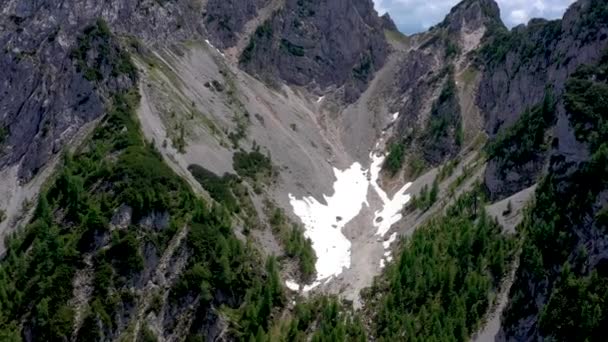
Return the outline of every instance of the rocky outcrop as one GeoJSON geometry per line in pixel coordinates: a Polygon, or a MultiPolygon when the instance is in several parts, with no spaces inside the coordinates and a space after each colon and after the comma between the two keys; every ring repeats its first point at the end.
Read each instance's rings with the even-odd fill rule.
{"type": "Polygon", "coordinates": [[[331,1],[309,0],[287,0],[282,8],[275,13],[271,18],[259,26],[240,57],[240,65],[247,71],[270,83],[282,81],[291,85],[302,86],[319,93],[329,89],[344,88],[344,102],[350,103],[356,100],[366,87],[373,75],[385,62],[389,49],[384,37],[383,23],[375,11],[371,0],[341,0],[331,1]]]}
{"type": "Polygon", "coordinates": [[[259,10],[270,3],[271,0],[209,0],[206,6],[204,16],[204,24],[209,35],[209,39],[217,48],[224,49],[233,46],[238,42],[238,35],[242,33],[246,23],[250,20],[255,18],[259,10]]]}
{"type": "MultiPolygon", "coordinates": [[[[463,112],[461,95],[462,85],[458,86],[455,79],[457,74],[462,74],[470,65],[473,59],[469,52],[479,47],[481,37],[488,28],[494,26],[499,18],[498,6],[491,0],[462,1],[453,9],[442,22],[428,32],[411,37],[414,47],[401,57],[398,74],[390,97],[396,100],[388,106],[392,111],[400,113],[394,140],[405,144],[410,159],[422,160],[428,165],[436,166],[458,154],[462,143],[462,118],[463,112]]],[[[410,160],[404,164],[411,164],[410,160]]]]}
{"type": "Polygon", "coordinates": [[[497,4],[494,0],[464,0],[454,7],[439,26],[447,29],[453,33],[458,33],[464,30],[473,31],[477,30],[481,28],[486,28],[496,26],[504,26],[501,21],[499,8],[497,4]]]}
{"type": "Polygon", "coordinates": [[[23,1],[9,0],[0,4],[0,44],[4,47],[0,52],[0,109],[0,126],[5,133],[0,144],[0,169],[20,162],[20,177],[26,182],[42,168],[52,155],[58,153],[83,125],[99,117],[104,111],[105,93],[113,88],[120,87],[124,80],[105,82],[108,86],[100,88],[79,69],[71,56],[83,29],[100,18],[107,22],[112,31],[134,37],[142,41],[156,41],[172,37],[182,38],[189,37],[199,31],[198,22],[199,11],[191,11],[188,1],[162,2],[153,0],[137,1],[114,1],[92,2],[75,0],[59,2],[49,0],[37,1],[23,1]]]}
{"type": "Polygon", "coordinates": [[[388,12],[381,16],[382,23],[382,27],[386,30],[393,31],[398,31],[398,29],[396,25],[388,12]]]}
{"type": "MultiPolygon", "coordinates": [[[[584,0],[576,3],[569,9],[562,20],[548,21],[534,18],[527,26],[520,25],[509,32],[497,26],[486,35],[487,43],[480,52],[480,60],[483,65],[484,70],[476,102],[484,115],[486,132],[492,137],[502,130],[514,124],[527,109],[542,102],[548,86],[558,99],[563,94],[565,81],[580,65],[597,61],[608,44],[608,25],[597,10],[601,6],[600,1],[584,0]]],[[[520,172],[511,170],[507,178],[500,175],[494,161],[490,161],[486,174],[486,183],[494,198],[504,198],[529,186],[542,170],[542,163],[524,167],[520,172]]],[[[562,102],[557,102],[557,127],[554,131],[554,137],[560,142],[556,147],[558,153],[563,153],[573,160],[579,160],[585,155],[584,150],[573,146],[577,145],[569,128],[562,102]]],[[[541,156],[541,160],[547,159],[541,156]]]]}

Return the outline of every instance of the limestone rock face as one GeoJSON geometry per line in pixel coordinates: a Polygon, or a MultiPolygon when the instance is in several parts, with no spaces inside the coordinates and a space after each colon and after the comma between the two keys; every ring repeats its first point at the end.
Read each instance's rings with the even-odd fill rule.
{"type": "Polygon", "coordinates": [[[250,20],[254,19],[257,15],[259,10],[270,3],[272,0],[209,0],[205,9],[204,23],[209,35],[209,40],[216,46],[221,49],[227,48],[233,46],[237,43],[238,36],[243,33],[244,26],[250,20]]]}
{"type": "MultiPolygon", "coordinates": [[[[501,130],[513,124],[525,110],[542,102],[548,87],[557,99],[563,93],[565,82],[579,65],[598,61],[608,43],[608,23],[594,17],[594,0],[576,2],[566,13],[562,20],[548,21],[534,18],[526,27],[522,25],[513,29],[507,36],[497,36],[495,32],[490,32],[486,37],[493,57],[484,61],[485,65],[476,101],[485,118],[485,127],[488,134],[493,137],[501,130]],[[500,43],[492,43],[493,38],[500,43]]],[[[533,183],[542,170],[545,158],[541,156],[537,160],[523,166],[518,170],[513,170],[507,178],[497,173],[492,160],[485,175],[486,183],[494,198],[503,198],[524,189],[533,183]]],[[[569,126],[563,105],[560,101],[557,105],[557,125],[555,131],[555,137],[559,142],[556,153],[563,154],[568,160],[577,162],[585,158],[586,152],[576,141],[569,126]]]]}
{"type": "Polygon", "coordinates": [[[389,52],[388,45],[384,37],[384,28],[383,21],[376,13],[371,0],[338,0],[332,1],[310,0],[304,1],[286,0],[285,4],[268,20],[260,25],[240,57],[240,65],[246,70],[269,82],[281,82],[320,91],[330,88],[344,87],[344,102],[349,103],[354,102],[367,86],[375,71],[382,67],[389,52]]]}
{"type": "Polygon", "coordinates": [[[135,1],[114,0],[110,1],[95,1],[75,0],[58,2],[53,0],[31,1],[7,0],[0,5],[0,44],[4,47],[0,52],[0,126],[5,133],[0,145],[0,168],[20,163],[20,177],[26,181],[32,178],[51,156],[59,152],[74,136],[83,125],[99,117],[105,112],[104,99],[108,92],[123,87],[128,80],[122,79],[108,80],[99,86],[84,77],[83,73],[77,70],[74,60],[70,57],[84,28],[94,23],[100,18],[106,22],[113,32],[132,36],[144,42],[152,42],[170,38],[187,38],[202,30],[198,26],[200,11],[191,11],[188,1],[162,2],[153,0],[135,1]]]}

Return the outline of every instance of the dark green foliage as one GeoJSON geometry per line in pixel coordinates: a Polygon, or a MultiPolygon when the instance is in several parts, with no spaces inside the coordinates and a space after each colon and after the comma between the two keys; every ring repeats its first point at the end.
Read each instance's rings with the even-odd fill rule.
{"type": "Polygon", "coordinates": [[[137,341],[140,342],[156,342],[159,340],[158,339],[154,333],[146,326],[143,326],[140,331],[140,335],[137,341]]]}
{"type": "Polygon", "coordinates": [[[446,40],[445,50],[445,54],[447,59],[449,59],[453,58],[459,54],[460,52],[460,48],[457,43],[450,39],[446,40]]]}
{"type": "Polygon", "coordinates": [[[281,42],[281,48],[285,49],[289,54],[300,57],[305,55],[305,50],[302,46],[294,44],[288,40],[286,39],[282,39],[281,42]]]}
{"type": "Polygon", "coordinates": [[[608,140],[608,52],[597,67],[585,66],[580,67],[567,82],[566,86],[565,103],[574,127],[578,139],[589,143],[594,150],[598,149],[600,145],[608,140]]]}
{"type": "Polygon", "coordinates": [[[527,213],[519,231],[525,236],[520,265],[511,293],[511,302],[505,315],[506,332],[511,334],[519,319],[540,314],[540,334],[556,341],[580,340],[585,341],[599,341],[606,340],[602,330],[608,320],[605,306],[608,278],[603,261],[593,268],[589,264],[591,258],[585,245],[590,243],[588,234],[606,234],[601,221],[602,209],[605,205],[597,195],[608,188],[608,137],[606,133],[606,101],[608,97],[607,77],[608,59],[604,57],[598,66],[583,66],[568,80],[564,97],[567,111],[578,138],[589,145],[590,159],[567,171],[559,156],[553,159],[550,172],[537,188],[535,205],[527,213]],[[544,307],[536,302],[536,298],[545,298],[544,307]]]}
{"type": "Polygon", "coordinates": [[[297,303],[293,311],[294,315],[282,337],[286,341],[303,342],[307,341],[324,342],[348,342],[346,341],[361,342],[366,341],[366,334],[359,316],[340,304],[336,298],[320,297],[316,297],[304,302],[297,303]]]}
{"type": "Polygon", "coordinates": [[[362,57],[362,58],[357,66],[352,70],[353,76],[357,79],[364,81],[366,81],[369,77],[373,71],[373,64],[372,57],[367,54],[362,57]]]}
{"type": "Polygon", "coordinates": [[[495,26],[488,30],[484,39],[488,41],[479,51],[480,61],[491,68],[495,67],[504,63],[508,54],[513,54],[515,58],[512,59],[518,63],[515,67],[529,63],[534,58],[540,56],[549,57],[554,47],[562,33],[562,23],[558,20],[543,22],[533,22],[524,29],[508,30],[502,26],[495,26]]]}
{"type": "Polygon", "coordinates": [[[315,273],[316,256],[312,247],[312,243],[310,239],[303,237],[302,229],[295,225],[293,225],[288,239],[286,242],[286,251],[289,257],[298,258],[300,269],[303,279],[310,280],[315,273]]]}
{"type": "Polygon", "coordinates": [[[581,277],[574,274],[569,265],[566,265],[561,272],[559,281],[540,317],[540,330],[542,334],[556,341],[573,341],[577,340],[598,341],[605,340],[605,328],[608,321],[608,309],[605,305],[608,301],[608,274],[599,275],[597,271],[593,271],[591,275],[581,277]]]}
{"type": "Polygon", "coordinates": [[[266,280],[261,282],[255,282],[251,288],[247,291],[244,308],[241,310],[242,314],[240,320],[240,324],[244,327],[243,332],[244,337],[254,333],[258,334],[260,330],[268,330],[271,319],[272,312],[274,307],[282,306],[284,301],[284,296],[278,273],[277,265],[275,259],[271,257],[266,262],[266,280]]]}
{"type": "Polygon", "coordinates": [[[5,126],[1,125],[0,126],[0,146],[2,146],[6,141],[8,137],[9,133],[8,129],[5,126]]]}
{"type": "MultiPolygon", "coordinates": [[[[132,223],[154,211],[167,212],[172,219],[171,227],[181,226],[187,212],[194,209],[194,198],[185,182],[173,173],[163,162],[160,154],[144,141],[133,113],[139,99],[135,92],[112,94],[107,115],[84,146],[73,155],[66,155],[59,175],[52,179],[46,192],[41,195],[31,223],[21,232],[10,239],[6,256],[0,263],[0,331],[14,331],[18,336],[21,329],[26,327],[34,340],[61,340],[72,333],[74,316],[73,307],[66,305],[72,297],[72,283],[77,270],[84,266],[82,253],[91,253],[95,276],[93,297],[89,303],[90,311],[85,314],[83,329],[77,335],[84,340],[96,340],[115,327],[116,314],[125,307],[133,306],[134,297],[126,288],[132,284],[133,279],[143,268],[141,245],[144,239],[154,240],[157,248],[162,250],[174,232],[174,228],[152,232],[133,226],[126,230],[115,231],[111,244],[104,249],[99,249],[109,239],[108,222],[117,208],[126,204],[133,209],[132,223]]],[[[87,30],[80,40],[80,49],[72,56],[85,58],[89,50],[110,48],[107,42],[113,39],[102,22],[87,30]]],[[[128,55],[111,53],[102,57],[104,63],[115,64],[114,71],[134,80],[133,70],[121,70],[115,56],[128,59],[128,55]]]]}
{"type": "Polygon", "coordinates": [[[118,273],[122,275],[128,275],[132,272],[136,272],[142,270],[144,261],[140,251],[140,244],[133,230],[130,230],[123,234],[119,233],[114,235],[111,246],[107,253],[108,258],[112,261],[118,273]]]}
{"type": "MultiPolygon", "coordinates": [[[[50,186],[47,193],[41,195],[34,216],[34,221],[9,246],[8,258],[2,261],[0,268],[7,277],[0,277],[0,288],[6,288],[7,297],[0,299],[1,306],[0,321],[1,326],[20,319],[32,302],[40,305],[27,320],[35,329],[36,338],[54,340],[71,332],[73,314],[66,304],[72,295],[72,279],[81,262],[81,252],[93,252],[95,263],[95,289],[91,312],[85,322],[94,327],[100,319],[105,327],[112,328],[119,303],[126,301],[116,292],[110,296],[110,289],[126,285],[133,276],[143,269],[143,259],[140,247],[143,236],[159,241],[159,249],[163,247],[174,231],[170,229],[156,233],[146,232],[136,227],[116,232],[107,250],[97,250],[97,239],[100,243],[108,233],[107,223],[116,208],[124,204],[133,208],[133,222],[153,211],[162,210],[177,218],[193,208],[193,198],[184,181],[172,173],[152,147],[144,143],[133,113],[136,95],[115,95],[111,111],[84,148],[75,157],[67,155],[61,173],[50,186]],[[106,157],[115,154],[113,161],[106,157]],[[54,314],[46,318],[46,311],[54,314]],[[125,277],[118,283],[117,276],[125,277]]],[[[91,334],[98,334],[94,329],[91,334]]]]}
{"type": "Polygon", "coordinates": [[[203,187],[207,191],[208,191],[211,197],[226,207],[229,211],[234,212],[238,210],[238,202],[231,189],[231,183],[236,181],[235,176],[234,175],[226,174],[224,176],[220,177],[216,175],[212,172],[198,165],[190,165],[188,168],[194,177],[203,187]]]}
{"type": "Polygon", "coordinates": [[[312,241],[304,236],[302,228],[291,222],[283,210],[270,201],[266,201],[265,206],[267,217],[274,234],[284,247],[288,257],[296,259],[298,263],[300,273],[304,282],[311,281],[316,271],[315,266],[316,260],[316,256],[312,246],[312,241]]]}
{"type": "Polygon", "coordinates": [[[530,110],[526,110],[521,116],[516,123],[506,129],[504,129],[487,145],[486,150],[489,159],[495,160],[499,162],[499,170],[505,172],[509,169],[520,166],[537,159],[547,147],[545,143],[545,132],[551,126],[555,119],[555,101],[550,91],[548,91],[543,101],[543,105],[537,105],[530,110]]]}
{"type": "Polygon", "coordinates": [[[298,0],[297,3],[298,7],[297,8],[297,12],[300,17],[307,17],[314,16],[315,14],[315,6],[313,0],[298,0]]]}
{"type": "Polygon", "coordinates": [[[263,24],[257,27],[255,32],[251,37],[249,42],[247,46],[243,51],[239,59],[239,64],[246,64],[251,61],[255,52],[257,46],[263,46],[265,42],[270,41],[273,36],[273,29],[271,25],[271,21],[265,21],[263,24]]]}
{"type": "Polygon", "coordinates": [[[397,261],[387,267],[385,275],[376,283],[368,295],[368,309],[377,311],[377,316],[374,320],[373,334],[380,341],[433,341],[468,341],[472,332],[478,327],[480,320],[490,305],[489,296],[503,277],[514,252],[515,240],[503,235],[501,227],[489,218],[481,208],[482,194],[477,190],[460,197],[444,216],[433,220],[415,232],[406,244],[397,261]],[[379,300],[375,293],[385,293],[379,300]]]}
{"type": "Polygon", "coordinates": [[[451,160],[446,163],[440,168],[439,173],[437,177],[439,181],[442,181],[452,176],[456,168],[460,162],[460,158],[456,158],[452,160],[451,160]]]}
{"type": "Polygon", "coordinates": [[[399,143],[393,143],[390,148],[389,153],[384,166],[393,176],[401,169],[405,156],[405,147],[403,143],[397,142],[399,143]]]}
{"type": "Polygon", "coordinates": [[[436,178],[434,181],[430,190],[429,189],[428,185],[424,185],[418,195],[412,198],[411,206],[415,208],[423,211],[427,211],[437,200],[439,189],[438,179],[436,178]]]}
{"type": "Polygon", "coordinates": [[[429,130],[428,134],[435,139],[447,134],[448,127],[453,124],[452,120],[454,116],[459,118],[459,112],[452,102],[456,95],[456,89],[455,82],[451,76],[442,90],[438,99],[434,104],[431,113],[431,117],[428,130],[429,130]],[[456,111],[456,115],[447,115],[450,113],[444,113],[441,107],[445,105],[448,103],[450,108],[445,108],[451,111],[456,111]]]}
{"type": "Polygon", "coordinates": [[[77,46],[71,53],[71,57],[75,62],[78,70],[83,73],[86,80],[99,82],[104,80],[104,67],[109,66],[111,76],[125,75],[132,79],[136,78],[137,72],[129,57],[128,53],[121,49],[114,41],[111,33],[106,23],[100,18],[96,23],[84,29],[84,34],[78,37],[77,46]]]}
{"type": "Polygon", "coordinates": [[[456,156],[462,143],[462,120],[459,102],[456,90],[456,85],[454,79],[453,70],[449,69],[446,74],[447,78],[444,84],[439,97],[433,104],[428,122],[425,129],[420,135],[421,144],[425,160],[431,164],[438,164],[442,162],[447,158],[452,158],[456,156]]]}
{"type": "Polygon", "coordinates": [[[608,25],[608,3],[602,0],[591,0],[586,5],[586,10],[580,21],[580,25],[576,28],[579,32],[585,32],[586,36],[582,37],[585,42],[596,40],[602,33],[601,27],[608,25]]]}
{"type": "Polygon", "coordinates": [[[261,180],[271,178],[273,173],[272,163],[269,157],[256,150],[251,152],[237,151],[233,156],[233,167],[239,176],[253,180],[261,180]]]}

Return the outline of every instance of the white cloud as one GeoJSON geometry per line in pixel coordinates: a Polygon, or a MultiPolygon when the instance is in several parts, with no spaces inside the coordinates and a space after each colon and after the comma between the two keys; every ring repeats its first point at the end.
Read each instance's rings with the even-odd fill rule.
{"type": "MultiPolygon", "coordinates": [[[[460,0],[374,0],[377,11],[381,14],[388,12],[401,30],[408,34],[422,31],[430,26],[440,22],[454,5],[455,6],[460,0]]],[[[506,25],[510,27],[527,22],[530,18],[540,17],[549,19],[553,19],[561,17],[566,8],[575,0],[497,0],[501,11],[501,15],[506,25]]]]}

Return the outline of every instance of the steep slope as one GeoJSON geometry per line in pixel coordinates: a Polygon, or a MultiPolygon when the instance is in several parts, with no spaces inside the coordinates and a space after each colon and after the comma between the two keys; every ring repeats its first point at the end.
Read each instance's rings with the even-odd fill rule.
{"type": "Polygon", "coordinates": [[[486,149],[490,158],[484,181],[493,198],[503,198],[539,181],[534,202],[518,229],[523,239],[522,256],[510,294],[510,302],[505,313],[499,340],[539,340],[545,338],[560,340],[583,339],[600,340],[597,331],[606,317],[603,307],[595,301],[602,297],[603,263],[605,253],[601,211],[607,205],[603,191],[607,185],[600,175],[605,169],[601,150],[603,135],[595,130],[602,130],[601,104],[605,95],[603,89],[605,61],[608,33],[605,20],[606,4],[596,1],[579,1],[570,8],[561,21],[533,21],[526,27],[519,27],[508,33],[499,31],[487,36],[489,42],[480,52],[480,59],[486,64],[478,101],[485,115],[488,133],[496,136],[486,149]],[[587,308],[596,305],[592,315],[587,308]]]}
{"type": "MultiPolygon", "coordinates": [[[[172,2],[162,5],[155,0],[134,3],[119,1],[98,2],[92,5],[85,1],[74,1],[59,3],[52,1],[6,1],[2,3],[0,14],[0,41],[4,47],[0,53],[2,71],[0,75],[1,109],[0,168],[6,171],[0,185],[0,191],[8,197],[2,201],[0,210],[6,210],[6,220],[0,223],[0,235],[4,235],[16,226],[22,206],[27,213],[29,206],[23,205],[33,200],[41,185],[50,173],[44,170],[49,162],[57,159],[63,149],[84,133],[82,128],[102,116],[109,93],[127,86],[129,82],[115,73],[125,65],[109,65],[106,59],[98,60],[99,73],[87,72],[76,59],[91,58],[83,55],[77,56],[72,54],[83,29],[102,16],[110,29],[123,35],[136,36],[143,40],[152,42],[173,37],[188,37],[196,32],[195,14],[188,10],[187,2],[172,2]],[[99,82],[99,76],[104,76],[104,82],[99,82]]],[[[104,55],[113,51],[103,51],[104,55]]]]}
{"type": "Polygon", "coordinates": [[[389,50],[384,38],[382,20],[377,16],[371,0],[350,0],[328,1],[308,0],[304,1],[287,0],[284,5],[267,20],[259,26],[241,55],[239,61],[243,69],[270,83],[283,81],[291,85],[304,86],[318,94],[322,94],[329,90],[339,90],[342,94],[337,98],[347,103],[353,103],[359,96],[373,76],[374,72],[380,69],[385,61],[389,50]]]}
{"type": "Polygon", "coordinates": [[[0,264],[0,340],[172,341],[231,340],[281,341],[435,339],[465,341],[476,335],[501,340],[600,339],[605,322],[606,184],[606,5],[600,0],[579,0],[560,21],[534,20],[509,32],[501,22],[498,7],[493,0],[464,0],[441,23],[424,33],[408,37],[396,32],[390,17],[377,15],[370,0],[110,1],[92,4],[76,0],[63,3],[6,1],[1,7],[3,79],[1,146],[2,190],[11,191],[0,203],[10,217],[0,222],[3,235],[14,230],[0,264]]]}
{"type": "MultiPolygon", "coordinates": [[[[608,34],[601,1],[579,1],[568,10],[563,19],[549,22],[542,20],[532,20],[528,26],[514,28],[512,32],[507,32],[499,27],[488,33],[486,38],[489,42],[480,52],[480,58],[485,66],[477,99],[478,104],[485,118],[485,128],[489,135],[494,136],[499,131],[514,124],[525,111],[542,102],[548,88],[557,101],[554,136],[560,143],[558,147],[561,153],[570,160],[576,162],[586,157],[584,150],[576,141],[569,127],[562,101],[559,100],[564,91],[566,81],[579,65],[596,61],[601,57],[608,34]]],[[[494,198],[503,198],[533,184],[546,163],[548,153],[541,153],[519,163],[518,169],[499,168],[499,160],[491,161],[486,178],[486,183],[494,198]]]]}

